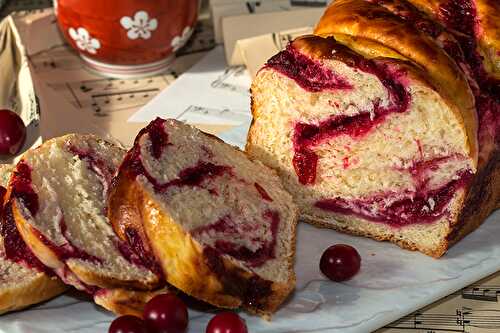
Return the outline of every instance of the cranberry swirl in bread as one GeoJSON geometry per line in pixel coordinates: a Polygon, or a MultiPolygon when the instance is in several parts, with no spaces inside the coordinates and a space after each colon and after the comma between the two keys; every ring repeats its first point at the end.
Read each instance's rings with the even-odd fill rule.
{"type": "Polygon", "coordinates": [[[314,224],[381,240],[389,240],[403,247],[439,257],[452,245],[478,226],[499,205],[500,181],[498,160],[499,96],[492,93],[494,82],[481,76],[463,47],[459,32],[450,29],[419,8],[423,1],[385,0],[336,0],[328,9],[316,28],[314,36],[300,37],[271,59],[257,75],[252,86],[252,110],[254,118],[248,137],[247,152],[278,171],[286,187],[294,196],[304,219],[314,224]]]}
{"type": "Polygon", "coordinates": [[[0,283],[0,314],[25,308],[25,307],[45,301],[58,295],[66,290],[66,286],[58,279],[56,275],[43,265],[31,252],[25,245],[16,229],[14,220],[7,210],[3,214],[4,195],[7,194],[5,189],[7,185],[13,167],[9,165],[0,165],[0,283]]]}
{"type": "Polygon", "coordinates": [[[272,314],[295,287],[295,275],[293,271],[295,247],[296,209],[291,197],[283,188],[276,173],[259,162],[248,159],[244,153],[225,143],[194,128],[174,120],[156,119],[137,135],[134,146],[128,153],[113,184],[109,201],[109,216],[115,230],[122,240],[126,240],[141,258],[156,258],[151,267],[160,266],[168,283],[188,294],[216,306],[227,308],[243,307],[251,312],[266,316],[272,314]]]}

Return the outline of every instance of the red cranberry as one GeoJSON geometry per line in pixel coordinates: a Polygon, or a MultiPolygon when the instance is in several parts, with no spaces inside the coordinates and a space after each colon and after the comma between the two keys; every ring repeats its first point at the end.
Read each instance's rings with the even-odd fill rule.
{"type": "Polygon", "coordinates": [[[231,312],[225,312],[218,314],[212,318],[207,327],[206,333],[248,333],[247,327],[244,320],[240,316],[235,313],[231,312]]]}
{"type": "Polygon", "coordinates": [[[185,333],[188,325],[188,313],[186,305],[177,296],[170,294],[162,294],[164,295],[159,295],[150,300],[146,305],[144,309],[144,320],[146,321],[146,325],[150,332],[155,333],[185,333]]]}
{"type": "Polygon", "coordinates": [[[22,147],[26,139],[26,128],[21,118],[17,114],[12,111],[8,110],[0,110],[0,155],[14,155],[18,153],[22,147]]]}
{"type": "Polygon", "coordinates": [[[330,280],[338,282],[348,280],[359,272],[361,263],[361,258],[356,249],[348,245],[342,244],[338,244],[330,247],[324,251],[320,261],[320,269],[323,274],[327,276],[330,280]]]}
{"type": "Polygon", "coordinates": [[[109,329],[108,333],[148,333],[147,328],[146,330],[145,322],[141,319],[137,317],[129,315],[125,315],[127,316],[122,316],[115,319],[112,323],[109,329]]]}

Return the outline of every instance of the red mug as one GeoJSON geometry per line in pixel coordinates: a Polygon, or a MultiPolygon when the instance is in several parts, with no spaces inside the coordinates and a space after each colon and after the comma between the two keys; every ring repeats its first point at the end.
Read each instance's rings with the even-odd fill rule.
{"type": "Polygon", "coordinates": [[[58,22],[61,31],[71,46],[78,51],[81,57],[90,68],[102,74],[114,77],[133,77],[157,74],[165,70],[170,64],[174,57],[174,53],[186,43],[190,37],[196,24],[199,6],[198,0],[54,0],[54,4],[58,22]]]}

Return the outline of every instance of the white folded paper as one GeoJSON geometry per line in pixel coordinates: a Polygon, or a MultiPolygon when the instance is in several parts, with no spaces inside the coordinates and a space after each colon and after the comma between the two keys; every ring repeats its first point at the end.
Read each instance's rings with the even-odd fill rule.
{"type": "Polygon", "coordinates": [[[249,91],[251,79],[244,66],[227,67],[222,46],[218,46],[207,54],[202,60],[182,75],[167,88],[159,94],[149,103],[129,118],[129,122],[149,122],[157,117],[174,118],[197,126],[203,129],[208,127],[211,132],[220,132],[241,125],[250,121],[250,98],[249,91]]]}

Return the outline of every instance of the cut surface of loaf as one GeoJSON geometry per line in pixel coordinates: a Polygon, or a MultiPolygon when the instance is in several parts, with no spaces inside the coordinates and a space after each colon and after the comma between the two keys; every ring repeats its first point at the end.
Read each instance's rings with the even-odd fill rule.
{"type": "Polygon", "coordinates": [[[244,153],[192,127],[173,120],[156,119],[137,136],[134,146],[125,159],[114,182],[109,201],[110,219],[117,233],[122,239],[127,240],[140,256],[147,258],[152,251],[158,260],[150,263],[152,267],[161,266],[167,281],[185,293],[216,306],[230,308],[243,307],[250,311],[265,315],[273,313],[295,287],[295,276],[293,270],[295,246],[296,208],[291,197],[283,188],[275,172],[258,162],[249,160],[244,153]]]}
{"type": "Polygon", "coordinates": [[[42,302],[54,297],[63,292],[66,288],[64,284],[52,273],[48,270],[31,254],[29,249],[25,246],[16,230],[14,222],[11,217],[3,213],[3,206],[5,191],[13,167],[9,165],[0,165],[0,283],[0,314],[8,312],[22,309],[28,306],[42,302]]]}
{"type": "Polygon", "coordinates": [[[11,210],[18,228],[24,240],[39,260],[49,267],[66,283],[94,295],[102,289],[128,288],[142,290],[151,290],[160,284],[158,275],[146,268],[133,253],[130,248],[115,235],[107,217],[106,201],[111,181],[124,155],[123,150],[94,136],[73,134],[47,141],[39,147],[26,153],[14,170],[9,187],[12,205],[11,210]]]}
{"type": "Polygon", "coordinates": [[[247,152],[278,171],[286,187],[294,196],[304,219],[312,223],[382,240],[390,240],[402,246],[436,256],[442,255],[449,245],[447,238],[457,220],[466,195],[466,188],[476,171],[475,148],[478,139],[469,133],[476,125],[466,125],[475,115],[463,115],[475,110],[461,109],[459,113],[455,100],[441,94],[432,77],[410,62],[391,58],[367,58],[338,43],[333,37],[306,36],[297,39],[284,51],[269,60],[267,64],[258,74],[252,86],[252,110],[254,118],[248,137],[247,152]]]}

